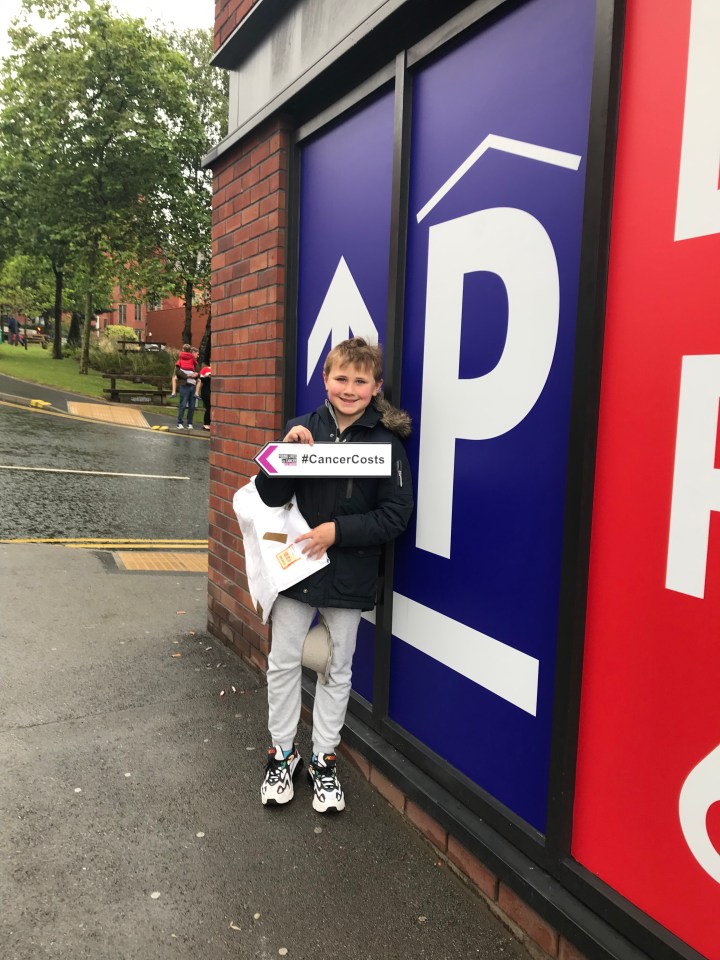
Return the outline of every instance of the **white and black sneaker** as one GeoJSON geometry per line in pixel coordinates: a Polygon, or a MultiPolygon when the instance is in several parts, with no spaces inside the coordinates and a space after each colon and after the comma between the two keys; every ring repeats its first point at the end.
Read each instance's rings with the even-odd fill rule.
{"type": "Polygon", "coordinates": [[[261,800],[263,805],[272,806],[282,805],[292,801],[294,794],[293,780],[302,767],[303,762],[296,745],[293,745],[292,753],[284,758],[281,746],[274,746],[269,749],[265,775],[261,788],[261,800]]]}
{"type": "Polygon", "coordinates": [[[345,800],[343,790],[336,773],[336,755],[332,753],[313,757],[308,768],[308,777],[313,787],[313,809],[318,813],[339,812],[345,809],[345,800]]]}

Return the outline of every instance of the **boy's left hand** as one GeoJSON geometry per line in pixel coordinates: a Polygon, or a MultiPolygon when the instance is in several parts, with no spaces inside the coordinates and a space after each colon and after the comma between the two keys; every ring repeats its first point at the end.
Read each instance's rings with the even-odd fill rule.
{"type": "Polygon", "coordinates": [[[311,559],[319,559],[335,541],[335,535],[336,531],[334,522],[325,522],[312,529],[295,540],[296,544],[302,541],[310,541],[301,552],[307,556],[311,559]]]}

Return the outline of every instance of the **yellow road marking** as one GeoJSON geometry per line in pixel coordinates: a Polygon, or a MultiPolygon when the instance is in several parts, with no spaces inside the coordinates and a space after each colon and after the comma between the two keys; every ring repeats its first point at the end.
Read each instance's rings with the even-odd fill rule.
{"type": "Polygon", "coordinates": [[[208,573],[208,558],[206,553],[186,555],[172,552],[143,552],[139,553],[118,551],[114,553],[115,560],[121,568],[128,570],[146,570],[208,573]]]}
{"type": "Polygon", "coordinates": [[[81,403],[74,401],[67,401],[68,411],[72,414],[109,423],[122,424],[147,428],[149,425],[141,411],[130,406],[117,405],[113,406],[95,403],[81,403]]]}
{"type": "Polygon", "coordinates": [[[97,548],[102,545],[108,545],[113,548],[123,547],[127,549],[143,549],[149,547],[167,546],[173,549],[192,549],[196,550],[207,549],[208,540],[178,539],[117,538],[12,538],[10,539],[0,539],[0,543],[31,544],[53,544],[78,547],[97,548]]]}
{"type": "MultiPolygon", "coordinates": [[[[92,424],[96,425],[113,426],[119,429],[134,430],[142,430],[147,432],[149,428],[135,426],[119,423],[109,423],[91,418],[84,417],[58,411],[38,408],[21,404],[13,403],[4,400],[0,400],[0,406],[10,407],[12,409],[28,412],[34,414],[38,414],[92,424]]],[[[185,434],[185,438],[191,437],[197,440],[202,439],[204,431],[200,431],[196,433],[185,434]]],[[[163,436],[180,436],[172,432],[168,431],[154,431],[157,433],[162,433],[163,436]]]]}

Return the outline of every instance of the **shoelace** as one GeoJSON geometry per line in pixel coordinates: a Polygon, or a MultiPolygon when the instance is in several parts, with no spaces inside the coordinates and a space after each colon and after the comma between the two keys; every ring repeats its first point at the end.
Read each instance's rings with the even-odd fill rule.
{"type": "Polygon", "coordinates": [[[319,782],[321,787],[324,792],[331,793],[339,788],[339,782],[337,778],[335,764],[325,767],[321,767],[313,765],[313,769],[315,773],[314,780],[319,782]]]}
{"type": "Polygon", "coordinates": [[[275,784],[283,778],[283,773],[288,767],[288,760],[292,758],[292,754],[288,757],[278,761],[275,757],[269,757],[266,768],[267,774],[266,779],[269,784],[275,784]]]}

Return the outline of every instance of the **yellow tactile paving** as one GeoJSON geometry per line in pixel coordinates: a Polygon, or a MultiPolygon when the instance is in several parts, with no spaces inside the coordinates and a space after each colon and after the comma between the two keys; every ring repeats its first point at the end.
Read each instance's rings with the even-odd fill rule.
{"type": "Polygon", "coordinates": [[[120,567],[127,570],[189,572],[208,573],[208,555],[204,552],[188,553],[184,554],[175,552],[142,550],[144,551],[115,551],[113,555],[120,567]]]}
{"type": "Polygon", "coordinates": [[[97,404],[68,401],[68,410],[72,415],[113,423],[133,426],[148,427],[148,424],[141,411],[130,406],[97,404]]]}

